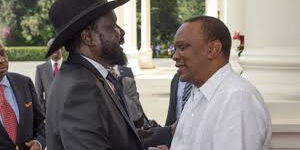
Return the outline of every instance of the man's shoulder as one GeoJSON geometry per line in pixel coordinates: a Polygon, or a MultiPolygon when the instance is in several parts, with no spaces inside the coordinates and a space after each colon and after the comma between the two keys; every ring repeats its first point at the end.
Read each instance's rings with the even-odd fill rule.
{"type": "MultiPolygon", "coordinates": [[[[224,98],[226,94],[228,97],[237,96],[243,96],[255,98],[262,99],[261,95],[255,86],[253,85],[243,77],[238,74],[234,73],[233,73],[226,78],[220,86],[218,94],[219,92],[224,98]]],[[[230,99],[231,98],[227,99],[230,100],[230,99]]],[[[244,99],[239,99],[242,100],[244,99]]]]}
{"type": "Polygon", "coordinates": [[[8,74],[7,72],[7,76],[10,82],[27,82],[31,80],[29,77],[18,73],[9,72],[8,74]]]}
{"type": "Polygon", "coordinates": [[[81,82],[86,82],[96,84],[99,77],[103,79],[103,77],[102,76],[98,77],[97,74],[94,73],[89,69],[85,67],[79,65],[73,64],[63,64],[60,70],[59,74],[54,81],[58,83],[57,84],[61,85],[61,83],[70,82],[71,85],[75,84],[75,85],[81,82]]]}
{"type": "Polygon", "coordinates": [[[223,84],[220,85],[224,88],[222,89],[227,89],[232,91],[239,90],[251,89],[255,88],[252,84],[243,77],[240,75],[233,72],[231,73],[223,80],[223,84]]]}
{"type": "Polygon", "coordinates": [[[29,77],[21,74],[12,72],[8,72],[7,76],[10,77],[20,79],[26,80],[31,79],[29,77]]]}
{"type": "Polygon", "coordinates": [[[51,63],[49,60],[41,64],[37,65],[37,67],[38,69],[43,68],[44,68],[48,65],[50,64],[48,63],[51,63]]]}

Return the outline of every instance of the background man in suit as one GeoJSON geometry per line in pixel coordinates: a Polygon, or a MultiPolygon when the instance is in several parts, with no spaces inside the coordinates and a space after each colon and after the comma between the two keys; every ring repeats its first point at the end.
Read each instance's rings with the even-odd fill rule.
{"type": "MultiPolygon", "coordinates": [[[[46,112],[46,98],[48,94],[50,87],[51,84],[55,76],[59,71],[59,69],[61,66],[63,60],[62,53],[63,49],[61,48],[55,52],[50,56],[50,60],[44,63],[39,65],[36,67],[35,82],[36,91],[38,95],[39,100],[40,100],[43,111],[46,112]]],[[[50,39],[47,44],[48,49],[52,43],[54,39],[50,39]]]]}
{"type": "Polygon", "coordinates": [[[31,79],[22,75],[14,73],[8,73],[8,60],[3,46],[0,43],[0,123],[0,150],[41,150],[45,148],[45,136],[44,117],[31,79]]]}
{"type": "Polygon", "coordinates": [[[116,24],[116,15],[112,10],[128,1],[126,0],[113,0],[108,2],[104,0],[58,0],[52,6],[50,10],[49,15],[57,34],[54,41],[50,47],[47,56],[49,56],[63,45],[69,53],[69,57],[67,61],[63,63],[60,72],[54,80],[48,97],[47,106],[47,150],[83,150],[102,149],[119,150],[123,149],[138,150],[142,150],[143,146],[135,130],[134,124],[129,117],[127,108],[122,90],[118,82],[107,69],[117,64],[116,60],[126,58],[121,46],[123,42],[124,31],[116,24]]]}
{"type": "Polygon", "coordinates": [[[133,73],[131,68],[129,67],[123,66],[127,64],[127,62],[121,62],[120,60],[119,64],[124,64],[122,65],[117,65],[113,67],[113,70],[118,80],[122,86],[123,92],[124,92],[125,100],[127,105],[130,118],[131,118],[135,125],[135,127],[140,128],[144,123],[144,117],[145,117],[143,109],[139,99],[139,94],[137,90],[136,84],[133,73]]]}
{"type": "Polygon", "coordinates": [[[125,98],[128,108],[129,114],[134,123],[136,128],[140,128],[147,129],[153,127],[159,127],[159,126],[156,121],[152,120],[149,120],[144,112],[141,104],[139,98],[139,94],[137,90],[136,84],[132,70],[130,67],[126,67],[127,62],[124,62],[120,61],[119,64],[124,64],[122,65],[117,65],[112,68],[112,69],[114,73],[117,77],[118,81],[121,83],[125,98]]]}
{"type": "Polygon", "coordinates": [[[191,90],[191,84],[187,82],[183,81],[181,81],[180,76],[178,73],[176,73],[173,78],[171,82],[170,91],[170,98],[168,112],[166,121],[165,126],[169,126],[173,124],[178,120],[186,102],[189,99],[191,90]]]}
{"type": "Polygon", "coordinates": [[[134,75],[131,68],[129,67],[127,67],[123,65],[116,65],[114,68],[120,76],[125,77],[134,78],[134,75]]]}

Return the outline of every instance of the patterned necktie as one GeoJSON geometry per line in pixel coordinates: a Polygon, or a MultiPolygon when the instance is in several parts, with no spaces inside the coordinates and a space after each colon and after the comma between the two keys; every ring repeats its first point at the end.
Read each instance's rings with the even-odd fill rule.
{"type": "Polygon", "coordinates": [[[106,78],[107,78],[107,80],[111,82],[113,84],[114,88],[119,100],[122,105],[124,109],[128,116],[128,113],[127,108],[125,104],[125,99],[121,84],[119,82],[112,73],[109,72],[106,78]]]}
{"type": "Polygon", "coordinates": [[[54,64],[53,76],[56,76],[59,70],[58,67],[58,63],[56,61],[54,64]]]}
{"type": "Polygon", "coordinates": [[[0,114],[2,119],[3,125],[9,136],[14,143],[16,143],[17,127],[17,121],[16,116],[13,110],[9,104],[6,98],[4,93],[4,89],[3,85],[0,85],[0,114]]]}
{"type": "Polygon", "coordinates": [[[191,84],[187,82],[186,83],[184,89],[184,91],[182,97],[182,109],[181,112],[184,108],[184,107],[190,96],[192,87],[192,84],[191,84]]]}

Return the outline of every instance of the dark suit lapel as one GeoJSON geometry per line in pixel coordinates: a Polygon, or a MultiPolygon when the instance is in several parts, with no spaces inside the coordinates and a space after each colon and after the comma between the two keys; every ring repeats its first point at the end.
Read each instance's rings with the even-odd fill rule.
{"type": "Polygon", "coordinates": [[[7,76],[8,79],[11,86],[17,102],[19,111],[19,122],[17,132],[17,144],[18,144],[22,137],[20,135],[22,128],[23,130],[24,122],[25,121],[24,118],[25,118],[24,115],[25,107],[24,109],[26,102],[27,104],[26,96],[27,98],[26,94],[22,93],[24,92],[24,88],[22,87],[23,83],[17,81],[18,79],[8,73],[7,76]]]}
{"type": "Polygon", "coordinates": [[[82,56],[75,54],[71,55],[70,54],[68,61],[69,61],[76,64],[80,65],[88,69],[95,74],[98,79],[103,83],[105,89],[109,94],[111,98],[126,121],[132,129],[138,138],[140,138],[139,137],[135,131],[135,127],[133,123],[129,118],[122,105],[107,83],[99,71],[91,64],[85,59],[82,56]]]}
{"type": "Polygon", "coordinates": [[[176,92],[178,89],[178,84],[180,76],[179,74],[175,74],[174,80],[174,84],[172,85],[176,92]]]}
{"type": "Polygon", "coordinates": [[[175,90],[172,94],[173,106],[176,111],[177,99],[178,85],[179,80],[180,76],[179,74],[176,74],[174,78],[174,84],[172,84],[172,88],[175,90]]]}
{"type": "Polygon", "coordinates": [[[172,122],[175,122],[177,117],[176,118],[177,114],[177,100],[178,84],[180,76],[178,73],[176,74],[175,73],[174,80],[175,81],[173,81],[171,86],[173,90],[175,91],[171,92],[172,93],[171,98],[171,103],[170,103],[172,107],[171,114],[172,112],[171,117],[172,122]]]}

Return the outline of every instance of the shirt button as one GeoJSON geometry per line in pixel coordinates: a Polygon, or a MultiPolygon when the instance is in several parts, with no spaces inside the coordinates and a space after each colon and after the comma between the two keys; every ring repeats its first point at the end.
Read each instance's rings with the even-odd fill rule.
{"type": "Polygon", "coordinates": [[[19,150],[19,146],[16,146],[16,150],[19,150]]]}
{"type": "Polygon", "coordinates": [[[193,116],[191,117],[194,117],[194,113],[190,114],[193,116]]]}

